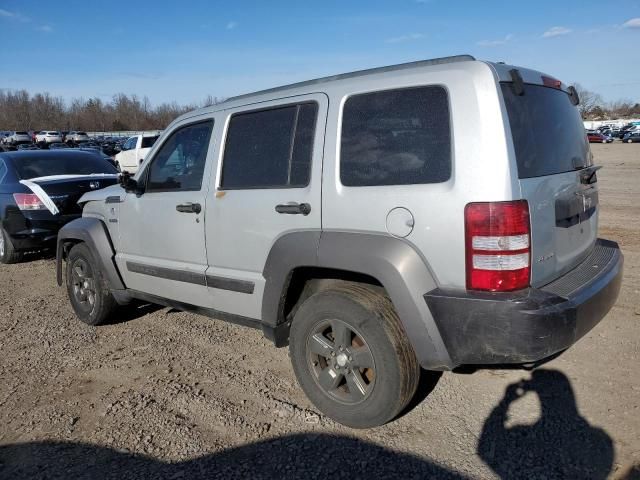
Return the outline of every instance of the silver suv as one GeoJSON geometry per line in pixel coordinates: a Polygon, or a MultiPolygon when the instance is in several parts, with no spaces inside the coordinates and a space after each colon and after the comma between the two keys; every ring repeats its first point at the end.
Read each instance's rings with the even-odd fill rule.
{"type": "Polygon", "coordinates": [[[547,75],[536,71],[459,56],[350,73],[245,95],[183,115],[172,123],[154,145],[135,177],[123,173],[120,184],[82,196],[83,217],[64,226],[57,240],[57,280],[61,286],[65,277],[70,302],[82,322],[99,325],[120,305],[140,299],[260,329],[279,347],[287,345],[300,386],[321,412],[346,425],[362,428],[384,424],[399,415],[416,391],[421,368],[446,371],[463,364],[523,364],[541,361],[569,347],[601,320],[615,302],[621,284],[623,259],[617,243],[597,238],[598,180],[578,109],[577,91],[547,75]]]}

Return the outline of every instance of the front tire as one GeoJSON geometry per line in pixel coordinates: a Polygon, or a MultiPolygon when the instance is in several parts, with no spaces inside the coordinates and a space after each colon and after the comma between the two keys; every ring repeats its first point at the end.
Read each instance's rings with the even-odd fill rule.
{"type": "Polygon", "coordinates": [[[340,423],[355,428],[367,428],[383,425],[397,416],[414,396],[420,376],[420,368],[412,348],[403,330],[399,319],[388,296],[369,287],[346,282],[314,294],[305,300],[294,316],[290,333],[290,354],[293,368],[299,383],[308,397],[322,413],[340,423]]]}
{"type": "Polygon", "coordinates": [[[89,248],[82,242],[72,247],[68,256],[66,268],[66,282],[68,295],[73,308],[78,318],[83,322],[89,325],[98,325],[104,322],[117,307],[117,303],[108,288],[104,280],[103,275],[89,248]]]}
{"type": "Polygon", "coordinates": [[[6,231],[0,227],[0,263],[4,264],[8,264],[17,263],[21,262],[23,258],[23,253],[15,250],[10,238],[6,231]]]}
{"type": "Polygon", "coordinates": [[[632,139],[628,139],[627,142],[628,143],[633,143],[633,140],[632,139]]]}

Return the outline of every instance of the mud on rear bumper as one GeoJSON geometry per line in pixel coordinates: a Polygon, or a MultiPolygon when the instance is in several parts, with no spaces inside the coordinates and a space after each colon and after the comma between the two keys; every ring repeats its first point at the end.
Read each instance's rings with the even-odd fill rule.
{"type": "Polygon", "coordinates": [[[614,305],[620,290],[623,270],[623,256],[616,242],[598,239],[591,254],[577,267],[553,282],[541,288],[531,288],[515,292],[497,293],[436,289],[426,294],[425,299],[438,326],[450,356],[455,365],[470,364],[513,364],[534,362],[544,359],[569,347],[594,327],[614,305]]]}

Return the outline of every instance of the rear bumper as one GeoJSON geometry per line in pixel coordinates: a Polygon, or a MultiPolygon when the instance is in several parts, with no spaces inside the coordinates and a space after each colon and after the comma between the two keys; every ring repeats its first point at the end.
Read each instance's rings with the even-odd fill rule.
{"type": "Polygon", "coordinates": [[[6,218],[3,224],[5,229],[9,235],[13,246],[17,250],[33,250],[55,246],[55,242],[59,230],[67,223],[81,216],[81,214],[73,215],[53,215],[45,211],[39,212],[29,212],[26,216],[21,213],[13,213],[6,218]]]}
{"type": "Polygon", "coordinates": [[[506,293],[456,291],[437,289],[425,295],[425,299],[438,326],[454,366],[465,364],[515,364],[536,362],[568,348],[596,325],[613,306],[619,293],[623,271],[623,256],[616,242],[598,239],[592,253],[577,267],[545,287],[506,293]]]}

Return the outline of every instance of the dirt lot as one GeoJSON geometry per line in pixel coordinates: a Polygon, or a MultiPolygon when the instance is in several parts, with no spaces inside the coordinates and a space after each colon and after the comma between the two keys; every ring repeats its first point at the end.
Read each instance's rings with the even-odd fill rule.
{"type": "Polygon", "coordinates": [[[111,325],[94,328],[76,322],[63,289],[55,285],[54,260],[40,257],[19,265],[0,266],[0,478],[271,478],[275,477],[336,478],[442,478],[638,478],[628,471],[640,462],[640,145],[617,144],[592,146],[596,163],[605,167],[599,174],[601,190],[601,236],[619,241],[627,258],[621,297],[606,319],[568,352],[532,372],[521,370],[485,370],[423,375],[420,402],[398,420],[383,427],[366,431],[349,430],[319,415],[298,388],[285,349],[275,349],[256,331],[185,313],[149,306],[125,313],[111,325]]]}

